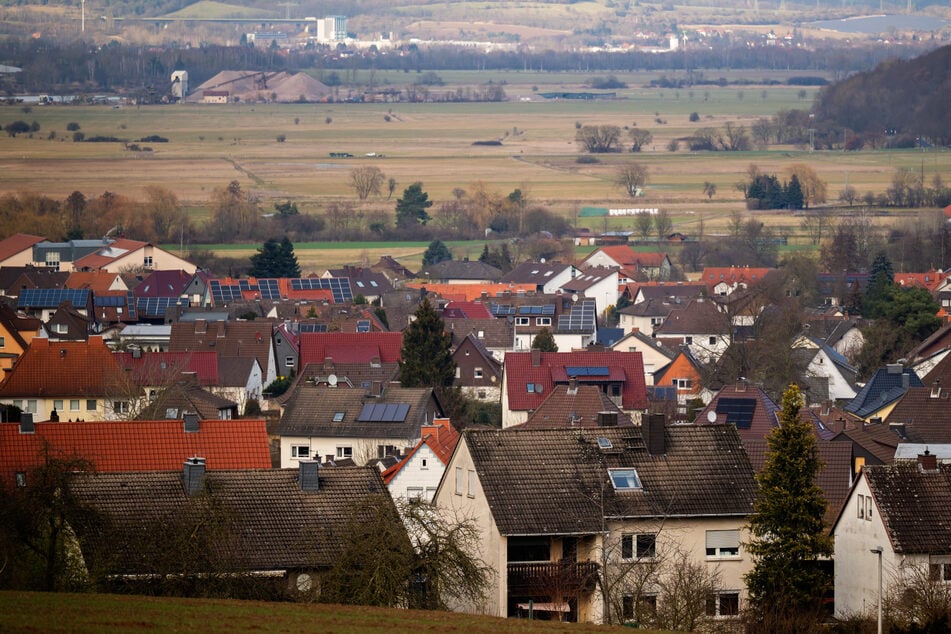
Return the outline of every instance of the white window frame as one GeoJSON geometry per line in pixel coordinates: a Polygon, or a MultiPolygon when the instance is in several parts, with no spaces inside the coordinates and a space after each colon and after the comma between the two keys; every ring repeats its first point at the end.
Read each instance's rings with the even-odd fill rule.
{"type": "Polygon", "coordinates": [[[473,375],[475,379],[480,379],[484,378],[484,372],[482,367],[476,367],[473,371],[473,375]]]}
{"type": "Polygon", "coordinates": [[[64,400],[60,399],[53,399],[53,409],[59,412],[63,412],[65,409],[64,404],[64,400]]]}
{"type": "Polygon", "coordinates": [[[552,322],[551,317],[536,317],[536,325],[541,326],[551,326],[552,322]]]}
{"type": "Polygon", "coordinates": [[[463,467],[457,466],[455,470],[455,494],[461,496],[463,493],[463,467]]]}
{"type": "Polygon", "coordinates": [[[647,560],[653,559],[657,557],[657,533],[626,533],[621,535],[621,553],[620,558],[624,561],[647,560]]]}
{"type": "Polygon", "coordinates": [[[741,547],[740,532],[737,528],[727,530],[707,530],[705,536],[706,559],[737,559],[741,557],[740,545],[741,547]]]}
{"type": "Polygon", "coordinates": [[[143,261],[143,268],[149,269],[153,268],[154,262],[153,257],[151,256],[144,256],[143,261]]]}
{"type": "Polygon", "coordinates": [[[285,359],[285,367],[294,367],[294,357],[292,356],[286,356],[285,359]]]}
{"type": "Polygon", "coordinates": [[[515,318],[515,325],[518,326],[529,326],[530,324],[530,318],[526,317],[519,317],[515,318]]]}
{"type": "Polygon", "coordinates": [[[622,468],[618,469],[608,469],[609,475],[613,486],[616,491],[637,491],[643,489],[643,484],[636,470],[632,468],[622,468]]]}
{"type": "Polygon", "coordinates": [[[715,593],[709,598],[713,600],[714,609],[712,614],[709,609],[710,606],[708,601],[706,613],[708,617],[721,618],[719,619],[732,618],[736,618],[739,614],[739,592],[735,591],[721,591],[715,593]],[[722,614],[722,599],[725,597],[735,597],[736,613],[722,614]]]}
{"type": "Polygon", "coordinates": [[[475,498],[475,481],[476,479],[475,474],[475,470],[469,468],[468,472],[467,489],[467,496],[471,498],[475,498]]]}
{"type": "Polygon", "coordinates": [[[80,399],[70,399],[69,404],[69,408],[71,412],[75,411],[76,412],[80,411],[80,399]]]}
{"type": "Polygon", "coordinates": [[[336,457],[339,459],[353,458],[353,447],[349,445],[343,446],[336,446],[336,457]]]}
{"type": "Polygon", "coordinates": [[[291,458],[301,460],[299,459],[309,460],[311,457],[311,449],[310,445],[291,445],[291,458]]]}

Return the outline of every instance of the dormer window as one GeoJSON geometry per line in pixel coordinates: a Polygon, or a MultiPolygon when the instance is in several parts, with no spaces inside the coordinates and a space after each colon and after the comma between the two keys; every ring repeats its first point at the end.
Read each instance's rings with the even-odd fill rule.
{"type": "Polygon", "coordinates": [[[625,491],[640,490],[643,488],[641,482],[635,469],[609,469],[608,471],[615,490],[620,491],[625,491]]]}
{"type": "Polygon", "coordinates": [[[345,413],[343,412],[336,412],[333,417],[333,422],[337,422],[338,423],[343,421],[345,413]]]}

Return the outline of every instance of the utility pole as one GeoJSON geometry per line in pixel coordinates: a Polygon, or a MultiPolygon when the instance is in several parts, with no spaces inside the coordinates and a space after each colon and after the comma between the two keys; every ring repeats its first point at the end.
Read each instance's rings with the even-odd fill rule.
{"type": "Polygon", "coordinates": [[[85,31],[85,6],[86,0],[81,0],[81,32],[84,33],[85,31]]]}

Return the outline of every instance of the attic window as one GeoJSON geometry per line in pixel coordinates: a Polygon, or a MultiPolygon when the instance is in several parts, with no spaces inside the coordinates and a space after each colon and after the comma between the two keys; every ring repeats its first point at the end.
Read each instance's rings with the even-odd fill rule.
{"type": "Polygon", "coordinates": [[[609,469],[609,474],[615,490],[620,491],[641,490],[643,487],[635,469],[609,469]]]}
{"type": "Polygon", "coordinates": [[[344,418],[345,414],[344,412],[336,412],[333,417],[333,422],[342,422],[344,418]]]}
{"type": "Polygon", "coordinates": [[[606,449],[612,449],[613,445],[610,439],[603,437],[597,437],[597,441],[599,448],[603,450],[606,449]]]}

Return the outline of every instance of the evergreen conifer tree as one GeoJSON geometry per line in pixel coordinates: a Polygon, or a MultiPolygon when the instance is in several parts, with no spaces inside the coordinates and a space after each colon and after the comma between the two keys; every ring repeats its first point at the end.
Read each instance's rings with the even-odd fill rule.
{"type": "Polygon", "coordinates": [[[415,182],[405,189],[401,198],[396,201],[396,218],[397,226],[404,228],[414,227],[419,224],[425,225],[431,218],[426,210],[434,204],[423,190],[421,182],[415,182]]]}
{"type": "Polygon", "coordinates": [[[452,255],[449,249],[441,240],[435,239],[429,245],[422,258],[422,265],[427,266],[444,261],[452,260],[452,255]]]}
{"type": "Polygon", "coordinates": [[[248,275],[260,278],[300,277],[301,272],[292,244],[286,236],[280,241],[274,238],[267,240],[250,259],[252,265],[248,275]]]}
{"type": "Polygon", "coordinates": [[[400,382],[403,387],[430,387],[439,388],[453,385],[456,366],[451,356],[451,335],[445,331],[445,324],[426,297],[415,312],[415,318],[404,331],[400,365],[400,382]]]}
{"type": "Polygon", "coordinates": [[[533,349],[537,349],[543,352],[557,352],[558,348],[551,331],[546,327],[537,333],[532,342],[531,346],[533,349]]]}
{"type": "Polygon", "coordinates": [[[797,385],[793,384],[784,391],[778,426],[769,433],[765,467],[757,477],[759,492],[749,527],[751,538],[748,548],[755,560],[754,567],[746,576],[752,612],[753,631],[796,631],[803,623],[803,619],[816,619],[822,593],[830,586],[828,576],[818,565],[819,559],[832,555],[832,543],[824,524],[826,501],[816,479],[821,463],[818,456],[817,441],[809,423],[802,420],[799,413],[803,398],[797,385]]]}

